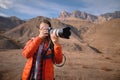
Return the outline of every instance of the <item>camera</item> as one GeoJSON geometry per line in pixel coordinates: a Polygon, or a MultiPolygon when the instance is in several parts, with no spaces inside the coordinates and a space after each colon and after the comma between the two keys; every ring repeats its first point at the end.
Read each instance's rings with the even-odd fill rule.
{"type": "Polygon", "coordinates": [[[54,32],[52,31],[55,31],[55,35],[59,37],[69,39],[71,34],[70,30],[72,29],[69,27],[63,27],[58,29],[54,29],[50,27],[48,29],[48,33],[50,34],[54,32]]]}

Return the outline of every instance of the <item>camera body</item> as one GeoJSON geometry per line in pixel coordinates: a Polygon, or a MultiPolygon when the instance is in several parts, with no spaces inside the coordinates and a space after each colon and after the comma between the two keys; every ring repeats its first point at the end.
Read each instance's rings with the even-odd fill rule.
{"type": "Polygon", "coordinates": [[[58,29],[54,29],[50,27],[48,29],[48,33],[50,34],[54,32],[52,31],[55,31],[55,35],[59,37],[69,39],[70,35],[71,35],[71,31],[69,30],[72,28],[68,27],[63,27],[58,29]]]}

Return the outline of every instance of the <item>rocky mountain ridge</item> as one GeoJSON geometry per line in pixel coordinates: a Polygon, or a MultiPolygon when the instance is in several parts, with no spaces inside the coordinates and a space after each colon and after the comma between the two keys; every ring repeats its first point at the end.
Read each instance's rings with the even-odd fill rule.
{"type": "Polygon", "coordinates": [[[120,18],[120,11],[114,11],[116,12],[102,14],[99,16],[98,16],[84,12],[77,10],[76,10],[72,12],[71,13],[66,11],[61,11],[60,15],[58,17],[59,20],[67,20],[68,18],[68,20],[72,19],[72,20],[76,18],[77,19],[85,20],[93,22],[101,21],[104,22],[102,21],[107,21],[113,19],[120,18]]]}
{"type": "Polygon", "coordinates": [[[58,19],[65,19],[70,18],[68,19],[73,18],[78,18],[84,20],[86,20],[93,21],[97,19],[97,16],[91,14],[85,13],[87,12],[83,12],[76,10],[70,13],[66,11],[62,11],[58,17],[58,19]]]}

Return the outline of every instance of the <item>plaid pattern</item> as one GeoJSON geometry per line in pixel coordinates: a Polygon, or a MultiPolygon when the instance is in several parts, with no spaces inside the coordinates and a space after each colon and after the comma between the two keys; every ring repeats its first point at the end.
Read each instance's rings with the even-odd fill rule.
{"type": "MultiPolygon", "coordinates": [[[[44,71],[43,71],[44,70],[44,65],[43,64],[44,64],[44,61],[45,59],[53,58],[51,57],[51,54],[49,55],[45,55],[44,58],[41,56],[40,60],[41,59],[41,62],[40,61],[39,68],[38,68],[38,75],[37,75],[37,80],[44,80],[44,71]]],[[[35,74],[35,65],[36,65],[36,59],[37,59],[37,51],[33,57],[33,63],[32,63],[32,66],[28,80],[36,80],[34,79],[34,74],[35,74]]],[[[43,52],[46,46],[49,46],[45,44],[44,44],[41,55],[43,55],[43,52]]],[[[37,50],[38,51],[38,50],[37,50]]]]}
{"type": "MultiPolygon", "coordinates": [[[[39,70],[38,73],[37,77],[38,79],[36,80],[43,80],[42,77],[43,79],[42,71],[43,73],[42,69],[43,71],[43,59],[41,57],[41,61],[38,69],[39,70]]],[[[35,80],[33,79],[34,75],[34,72],[36,60],[36,57],[37,53],[33,58],[33,62],[32,67],[29,78],[28,80],[35,80]]]]}

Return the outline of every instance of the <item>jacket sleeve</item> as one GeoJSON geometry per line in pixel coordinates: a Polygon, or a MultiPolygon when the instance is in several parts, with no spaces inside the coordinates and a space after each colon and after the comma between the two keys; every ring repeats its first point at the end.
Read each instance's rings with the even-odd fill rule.
{"type": "Polygon", "coordinates": [[[41,42],[42,42],[40,38],[39,37],[35,37],[35,38],[28,41],[25,46],[22,52],[23,56],[27,58],[28,58],[32,57],[38,48],[41,42]]]}
{"type": "Polygon", "coordinates": [[[55,63],[60,64],[62,61],[63,56],[62,55],[62,48],[60,44],[56,44],[55,46],[54,44],[54,57],[55,63]]]}

